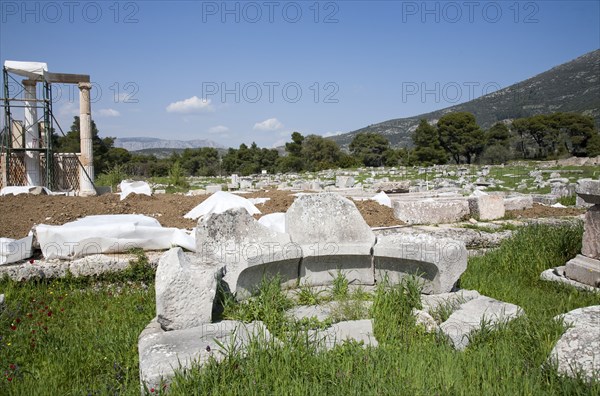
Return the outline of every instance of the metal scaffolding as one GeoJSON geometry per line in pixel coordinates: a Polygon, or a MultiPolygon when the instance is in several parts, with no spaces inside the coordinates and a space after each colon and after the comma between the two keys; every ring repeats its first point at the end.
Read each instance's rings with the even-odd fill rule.
{"type": "Polygon", "coordinates": [[[96,195],[93,180],[93,158],[91,128],[91,111],[89,93],[91,87],[89,75],[48,72],[46,63],[5,61],[3,69],[3,98],[0,105],[3,110],[4,125],[0,129],[0,188],[10,186],[44,186],[50,190],[67,191],[76,191],[81,195],[96,195]],[[52,143],[55,124],[63,135],[65,135],[53,114],[52,83],[77,84],[80,91],[80,117],[81,129],[80,138],[81,142],[80,153],[56,153],[52,143]],[[24,109],[23,120],[15,119],[15,109],[24,109]],[[35,89],[41,84],[42,92],[40,100],[35,89]],[[14,75],[26,78],[19,81],[14,75]]]}
{"type": "Polygon", "coordinates": [[[3,167],[2,186],[17,185],[27,185],[27,179],[24,173],[25,169],[19,169],[19,165],[25,156],[41,155],[38,171],[42,177],[42,185],[52,190],[54,186],[54,156],[52,144],[52,135],[54,128],[52,110],[52,92],[51,83],[44,79],[40,81],[42,85],[43,99],[33,99],[25,97],[25,87],[23,83],[16,79],[4,66],[3,71],[3,90],[4,96],[2,101],[4,125],[0,133],[0,152],[3,167]],[[32,121],[37,125],[28,125],[23,121],[15,119],[13,113],[15,109],[27,109],[33,106],[38,114],[42,115],[32,121]],[[27,144],[27,134],[33,134],[32,130],[40,131],[39,136],[29,136],[34,144],[27,144]],[[11,92],[11,86],[16,87],[16,92],[11,92]]]}

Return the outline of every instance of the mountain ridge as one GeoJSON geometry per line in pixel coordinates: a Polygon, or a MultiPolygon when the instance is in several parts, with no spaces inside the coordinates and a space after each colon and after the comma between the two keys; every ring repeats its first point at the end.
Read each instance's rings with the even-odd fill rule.
{"type": "Polygon", "coordinates": [[[205,139],[182,140],[166,139],[147,137],[124,137],[115,139],[114,147],[118,147],[123,148],[129,151],[138,151],[152,149],[179,149],[208,147],[217,148],[223,148],[223,146],[211,140],[205,139]]]}
{"type": "Polygon", "coordinates": [[[557,112],[576,112],[591,116],[595,119],[597,125],[600,125],[600,48],[582,55],[568,62],[561,64],[527,79],[473,100],[430,112],[410,117],[393,119],[374,124],[343,134],[329,137],[343,147],[347,147],[357,133],[372,132],[385,136],[394,147],[412,147],[412,134],[416,128],[420,119],[425,118],[432,124],[445,114],[452,112],[465,111],[473,113],[482,128],[487,129],[497,122],[505,122],[524,117],[557,112]]]}

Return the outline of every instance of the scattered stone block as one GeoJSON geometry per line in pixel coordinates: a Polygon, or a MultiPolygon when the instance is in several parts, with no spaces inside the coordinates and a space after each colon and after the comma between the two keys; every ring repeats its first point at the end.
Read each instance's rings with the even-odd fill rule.
{"type": "Polygon", "coordinates": [[[523,314],[522,309],[516,305],[499,301],[485,296],[481,296],[461,305],[459,309],[452,313],[448,319],[439,326],[441,330],[449,339],[457,350],[461,350],[467,347],[469,343],[469,335],[475,330],[480,329],[482,322],[495,327],[500,323],[514,319],[523,314]]]}
{"type": "Polygon", "coordinates": [[[201,366],[207,363],[211,358],[221,362],[226,356],[227,352],[220,347],[217,341],[227,347],[234,345],[236,350],[243,352],[253,338],[267,342],[271,341],[272,337],[262,322],[254,322],[247,324],[235,321],[224,321],[216,323],[206,324],[192,328],[165,332],[155,318],[143,331],[138,340],[139,365],[141,388],[142,394],[146,394],[143,388],[152,389],[150,388],[160,389],[161,382],[168,384],[177,369],[191,368],[194,364],[201,366]]]}
{"type": "Polygon", "coordinates": [[[577,195],[581,197],[585,202],[596,205],[600,204],[600,180],[584,179],[580,179],[577,184],[576,191],[577,195]]]}
{"type": "Polygon", "coordinates": [[[430,224],[453,223],[467,219],[470,214],[469,205],[467,200],[452,200],[442,199],[444,200],[424,199],[426,200],[404,201],[393,201],[394,216],[398,219],[409,224],[430,224]]]}
{"type": "Polygon", "coordinates": [[[600,305],[576,309],[565,314],[555,317],[556,320],[563,319],[564,323],[569,327],[556,344],[552,350],[549,359],[558,364],[558,372],[563,375],[576,378],[580,374],[589,381],[600,379],[600,305]]]}
{"type": "Polygon", "coordinates": [[[440,328],[434,319],[427,311],[414,309],[412,311],[413,316],[415,316],[416,324],[424,327],[427,333],[437,332],[440,328]]]}
{"type": "Polygon", "coordinates": [[[378,241],[373,249],[375,277],[378,283],[386,279],[393,284],[398,283],[405,275],[418,275],[423,282],[423,292],[432,294],[449,292],[467,267],[467,252],[464,242],[443,238],[438,238],[425,234],[392,234],[378,237],[378,241]]]}
{"type": "Polygon", "coordinates": [[[410,188],[410,180],[405,181],[387,182],[380,181],[373,184],[372,188],[377,192],[383,192],[387,194],[394,193],[408,193],[410,188]]]}
{"type": "Polygon", "coordinates": [[[222,185],[218,184],[216,185],[207,185],[205,189],[207,194],[212,194],[218,191],[222,191],[222,185]]]}
{"type": "Polygon", "coordinates": [[[376,237],[364,220],[353,202],[335,193],[319,193],[299,196],[290,207],[286,214],[286,229],[293,242],[300,245],[303,257],[300,268],[300,279],[310,285],[330,285],[339,270],[350,283],[356,283],[364,285],[374,285],[374,279],[371,258],[371,249],[375,243],[376,237]]]}
{"type": "Polygon", "coordinates": [[[528,209],[533,207],[533,197],[530,195],[525,195],[521,196],[517,196],[505,198],[504,199],[505,210],[521,210],[528,209]]]}
{"type": "Polygon", "coordinates": [[[600,287],[600,260],[594,259],[581,255],[577,255],[576,257],[568,261],[565,266],[565,273],[568,278],[587,285],[595,287],[600,287]]]}
{"type": "Polygon", "coordinates": [[[158,265],[155,284],[156,294],[156,310],[157,320],[165,331],[178,330],[199,326],[212,321],[212,315],[213,301],[216,295],[217,279],[219,268],[216,263],[203,263],[198,260],[191,260],[189,256],[185,254],[181,248],[173,248],[166,252],[161,258],[158,265]]]}
{"type": "Polygon", "coordinates": [[[488,195],[487,194],[468,198],[469,206],[471,216],[480,220],[493,220],[503,218],[505,213],[504,197],[497,195],[488,195]]]}
{"type": "Polygon", "coordinates": [[[428,295],[422,295],[421,298],[422,309],[425,311],[431,312],[437,309],[441,306],[445,306],[450,307],[454,310],[458,309],[460,305],[477,298],[481,296],[478,291],[472,290],[459,290],[461,291],[428,295]]]}
{"type": "Polygon", "coordinates": [[[318,349],[323,348],[329,350],[345,341],[350,341],[363,342],[365,346],[377,347],[378,343],[374,335],[372,320],[368,319],[356,320],[339,322],[324,330],[319,330],[309,333],[309,339],[316,343],[318,349]]]}
{"type": "Polygon", "coordinates": [[[355,182],[354,177],[350,176],[336,176],[336,187],[341,189],[354,187],[355,182]]]}
{"type": "Polygon", "coordinates": [[[600,292],[600,288],[596,288],[588,285],[583,284],[574,280],[567,278],[565,272],[565,266],[559,266],[559,267],[547,269],[541,273],[540,278],[542,280],[556,282],[566,284],[574,287],[581,290],[591,291],[595,291],[600,292]]]}
{"type": "Polygon", "coordinates": [[[292,242],[289,235],[277,232],[261,224],[256,220],[243,208],[234,208],[221,213],[213,213],[199,221],[196,231],[196,250],[200,255],[201,260],[205,262],[219,262],[224,268],[223,281],[227,284],[232,293],[236,293],[239,299],[247,298],[260,283],[263,277],[269,278],[279,276],[283,287],[295,287],[298,277],[298,268],[302,254],[300,246],[292,242]]]}

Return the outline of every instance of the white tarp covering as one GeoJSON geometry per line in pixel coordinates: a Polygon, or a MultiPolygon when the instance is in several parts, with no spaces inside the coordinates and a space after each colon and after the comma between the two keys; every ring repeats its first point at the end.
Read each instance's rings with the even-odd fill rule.
{"type": "Polygon", "coordinates": [[[125,252],[132,248],[141,248],[145,250],[158,250],[167,249],[173,246],[179,246],[195,252],[195,233],[189,234],[185,231],[177,228],[163,228],[156,219],[142,215],[98,215],[90,216],[59,226],[53,226],[41,224],[36,227],[36,234],[43,254],[46,259],[66,259],[95,254],[125,252]]]}
{"type": "Polygon", "coordinates": [[[276,232],[285,233],[285,223],[286,225],[285,217],[285,213],[277,212],[262,216],[258,221],[261,224],[276,232]]]}
{"type": "Polygon", "coordinates": [[[140,195],[144,195],[151,196],[152,192],[151,188],[147,182],[141,181],[122,181],[120,184],[120,191],[121,189],[120,200],[125,199],[129,194],[134,193],[140,195]]]}
{"type": "Polygon", "coordinates": [[[252,215],[262,213],[247,199],[237,195],[222,191],[218,191],[184,215],[184,218],[193,219],[195,220],[203,216],[213,213],[221,213],[233,208],[244,208],[252,215]]]}
{"type": "Polygon", "coordinates": [[[32,193],[39,194],[40,189],[44,191],[48,195],[55,195],[50,190],[45,187],[33,186],[8,186],[0,189],[0,196],[9,195],[31,194],[32,193]]]}
{"type": "Polygon", "coordinates": [[[33,79],[38,80],[49,70],[46,63],[39,62],[35,62],[13,61],[8,60],[4,62],[4,66],[9,72],[13,73],[33,79]]]}
{"type": "Polygon", "coordinates": [[[33,236],[29,235],[26,237],[18,240],[7,238],[0,238],[0,265],[7,264],[26,259],[32,256],[32,242],[33,236]]]}
{"type": "Polygon", "coordinates": [[[372,197],[371,199],[379,203],[380,204],[391,208],[392,204],[391,200],[387,194],[383,191],[381,191],[381,192],[372,197]]]}

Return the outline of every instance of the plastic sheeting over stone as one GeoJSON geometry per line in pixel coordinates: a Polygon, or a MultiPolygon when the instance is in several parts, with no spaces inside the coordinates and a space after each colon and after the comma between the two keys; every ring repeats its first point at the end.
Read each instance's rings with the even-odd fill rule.
{"type": "Polygon", "coordinates": [[[43,256],[47,259],[67,259],[95,254],[125,252],[133,248],[141,248],[145,250],[157,250],[168,249],[174,246],[179,246],[192,251],[196,250],[194,236],[180,229],[162,227],[156,219],[141,215],[99,215],[97,216],[90,216],[59,226],[55,226],[40,224],[35,227],[35,231],[43,256]]]}
{"type": "Polygon", "coordinates": [[[139,195],[143,195],[152,196],[152,190],[148,183],[143,181],[122,181],[119,186],[121,191],[120,196],[120,200],[124,200],[127,196],[133,193],[139,195]]]}
{"type": "Polygon", "coordinates": [[[32,235],[17,240],[8,238],[0,238],[0,265],[7,264],[26,259],[32,256],[32,235]]]}
{"type": "Polygon", "coordinates": [[[240,208],[244,208],[250,215],[261,214],[259,209],[247,199],[231,193],[221,191],[217,191],[204,201],[184,215],[184,218],[193,219],[195,220],[213,213],[223,213],[229,209],[240,208]]]}

